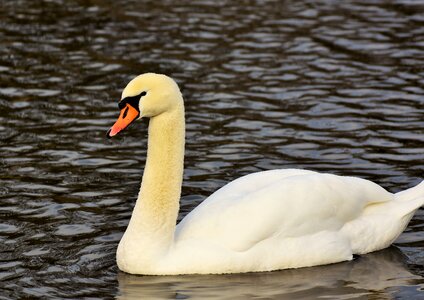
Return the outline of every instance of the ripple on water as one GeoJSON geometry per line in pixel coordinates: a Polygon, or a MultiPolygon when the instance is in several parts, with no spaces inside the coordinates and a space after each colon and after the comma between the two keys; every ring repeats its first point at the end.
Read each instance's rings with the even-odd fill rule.
{"type": "Polygon", "coordinates": [[[122,89],[132,76],[149,71],[169,74],[177,80],[185,97],[187,129],[186,162],[179,220],[214,191],[229,181],[252,172],[282,167],[299,168],[357,176],[373,180],[394,193],[420,182],[424,173],[424,79],[423,5],[418,1],[375,2],[357,1],[342,2],[301,0],[296,2],[254,1],[235,2],[199,1],[106,2],[34,1],[5,1],[0,14],[0,234],[0,274],[3,298],[97,298],[150,296],[154,298],[251,298],[412,298],[421,296],[423,287],[423,218],[421,209],[396,243],[397,247],[349,262],[325,267],[267,273],[218,276],[138,277],[117,272],[115,260],[116,247],[128,223],[138,191],[146,155],[147,120],[132,126],[119,138],[107,141],[104,134],[118,116],[116,103],[122,89]]]}
{"type": "Polygon", "coordinates": [[[19,228],[16,226],[9,224],[4,223],[0,223],[0,234],[8,234],[18,232],[19,228]]]}
{"type": "Polygon", "coordinates": [[[71,236],[79,236],[87,234],[94,232],[94,230],[91,226],[83,224],[67,224],[63,225],[60,225],[56,231],[55,234],[59,236],[66,236],[64,237],[71,236]]]}

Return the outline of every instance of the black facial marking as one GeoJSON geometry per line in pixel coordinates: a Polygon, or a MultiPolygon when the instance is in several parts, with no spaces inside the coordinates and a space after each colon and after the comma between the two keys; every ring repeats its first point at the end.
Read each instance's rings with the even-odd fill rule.
{"type": "Polygon", "coordinates": [[[138,95],[124,98],[118,104],[119,109],[121,110],[128,104],[135,108],[138,112],[139,110],[139,104],[140,98],[146,95],[148,93],[144,91],[138,95]]]}
{"type": "Polygon", "coordinates": [[[125,118],[127,115],[129,108],[128,106],[127,106],[123,114],[123,118],[125,118]]]}

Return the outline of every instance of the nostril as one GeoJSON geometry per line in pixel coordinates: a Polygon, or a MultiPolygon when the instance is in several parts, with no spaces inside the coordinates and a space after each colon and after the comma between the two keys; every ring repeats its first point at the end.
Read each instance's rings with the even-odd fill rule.
{"type": "Polygon", "coordinates": [[[129,108],[128,106],[127,106],[123,114],[122,118],[125,118],[127,115],[129,108]]]}

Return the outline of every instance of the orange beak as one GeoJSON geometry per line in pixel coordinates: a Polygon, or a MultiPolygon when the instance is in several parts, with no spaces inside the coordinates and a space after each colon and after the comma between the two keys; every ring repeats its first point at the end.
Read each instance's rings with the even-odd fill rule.
{"type": "Polygon", "coordinates": [[[139,111],[127,103],[125,107],[121,109],[120,114],[118,119],[115,123],[109,130],[107,133],[107,137],[110,138],[114,136],[127,127],[135,120],[137,119],[139,115],[139,111]]]}

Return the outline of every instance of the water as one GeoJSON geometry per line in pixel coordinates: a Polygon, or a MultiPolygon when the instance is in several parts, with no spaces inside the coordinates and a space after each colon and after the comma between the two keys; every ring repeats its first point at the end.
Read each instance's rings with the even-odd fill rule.
{"type": "Polygon", "coordinates": [[[424,3],[419,1],[198,1],[68,1],[29,1],[1,1],[0,8],[0,299],[48,296],[52,298],[145,298],[153,299],[216,298],[221,299],[272,298],[407,299],[424,297],[424,210],[418,211],[406,231],[391,248],[347,262],[328,266],[275,272],[217,276],[142,277],[119,273],[115,263],[115,248],[128,222],[138,189],[146,154],[146,121],[133,126],[111,141],[104,136],[118,115],[116,103],[125,84],[136,75],[149,71],[165,73],[176,79],[185,96],[187,125],[186,167],[182,195],[182,217],[216,189],[239,176],[266,169],[295,167],[362,177],[374,181],[393,192],[413,186],[424,177],[424,3]]]}

